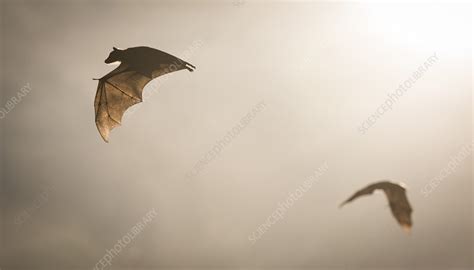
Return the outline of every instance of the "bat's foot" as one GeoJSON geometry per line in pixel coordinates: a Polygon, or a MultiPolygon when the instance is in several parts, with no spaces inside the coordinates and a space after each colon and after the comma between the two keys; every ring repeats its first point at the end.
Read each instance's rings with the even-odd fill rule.
{"type": "Polygon", "coordinates": [[[187,64],[186,62],[185,67],[188,71],[193,72],[196,67],[188,63],[187,64]]]}

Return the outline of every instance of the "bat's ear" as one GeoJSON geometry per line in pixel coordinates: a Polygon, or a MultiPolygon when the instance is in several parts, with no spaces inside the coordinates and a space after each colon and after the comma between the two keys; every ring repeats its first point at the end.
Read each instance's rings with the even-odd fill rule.
{"type": "Polygon", "coordinates": [[[113,48],[114,51],[120,50],[118,48],[114,47],[113,48]]]}

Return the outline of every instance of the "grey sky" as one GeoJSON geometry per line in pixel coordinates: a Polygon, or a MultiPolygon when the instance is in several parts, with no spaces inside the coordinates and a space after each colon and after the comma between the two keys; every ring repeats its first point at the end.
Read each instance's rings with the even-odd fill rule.
{"type": "Polygon", "coordinates": [[[114,260],[109,269],[165,268],[169,267],[328,268],[467,268],[473,266],[472,155],[467,158],[426,199],[421,191],[472,138],[472,10],[467,4],[366,4],[232,1],[212,2],[76,1],[72,2],[2,1],[2,68],[2,107],[28,83],[32,89],[1,121],[2,236],[2,269],[51,267],[89,269],[151,209],[156,209],[157,216],[114,260]],[[110,143],[105,145],[95,127],[93,103],[97,82],[92,80],[115,68],[102,63],[113,47],[152,46],[180,57],[197,41],[203,42],[186,59],[198,68],[194,73],[182,71],[168,75],[163,83],[154,81],[144,90],[152,92],[110,137],[110,143]],[[382,193],[359,200],[340,210],[336,207],[354,191],[381,178],[405,183],[414,210],[412,235],[405,235],[392,216],[382,193]],[[363,135],[356,128],[434,52],[440,59],[363,135]],[[327,161],[328,169],[314,184],[254,245],[247,239],[285,198],[327,161]],[[185,175],[262,100],[266,105],[236,137],[191,180],[185,175]]]}

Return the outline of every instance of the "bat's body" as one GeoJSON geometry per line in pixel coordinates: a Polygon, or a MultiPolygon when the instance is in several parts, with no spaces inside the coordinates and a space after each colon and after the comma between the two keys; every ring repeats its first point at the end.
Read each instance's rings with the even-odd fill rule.
{"type": "Polygon", "coordinates": [[[152,73],[157,69],[162,68],[162,65],[168,65],[173,63],[178,67],[185,68],[192,72],[195,67],[188,63],[174,56],[162,51],[153,48],[147,47],[133,47],[125,50],[121,50],[115,49],[105,61],[107,64],[119,61],[128,65],[130,69],[139,71],[143,73],[150,78],[152,77],[152,73]]]}
{"type": "Polygon", "coordinates": [[[159,50],[147,47],[135,47],[124,50],[120,50],[115,47],[104,63],[120,62],[120,64],[116,69],[99,79],[99,82],[95,99],[95,119],[97,127],[103,139],[107,142],[111,130],[120,124],[124,112],[131,106],[142,101],[142,95],[143,89],[148,82],[157,77],[175,71],[186,69],[192,72],[195,67],[189,63],[169,54],[159,50]]]}
{"type": "Polygon", "coordinates": [[[410,230],[412,226],[411,214],[413,210],[412,209],[406,195],[406,189],[402,185],[394,183],[387,181],[382,181],[370,185],[358,191],[354,194],[348,199],[341,204],[341,208],[345,204],[350,202],[361,196],[368,195],[372,194],[375,190],[380,190],[384,191],[389,202],[390,208],[393,215],[401,226],[406,230],[410,230]]]}

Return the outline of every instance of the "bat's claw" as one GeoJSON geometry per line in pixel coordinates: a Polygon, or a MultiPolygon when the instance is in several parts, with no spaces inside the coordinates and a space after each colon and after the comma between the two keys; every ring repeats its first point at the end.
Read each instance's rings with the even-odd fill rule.
{"type": "Polygon", "coordinates": [[[187,64],[186,62],[185,67],[188,71],[193,72],[196,67],[188,63],[187,64]]]}

